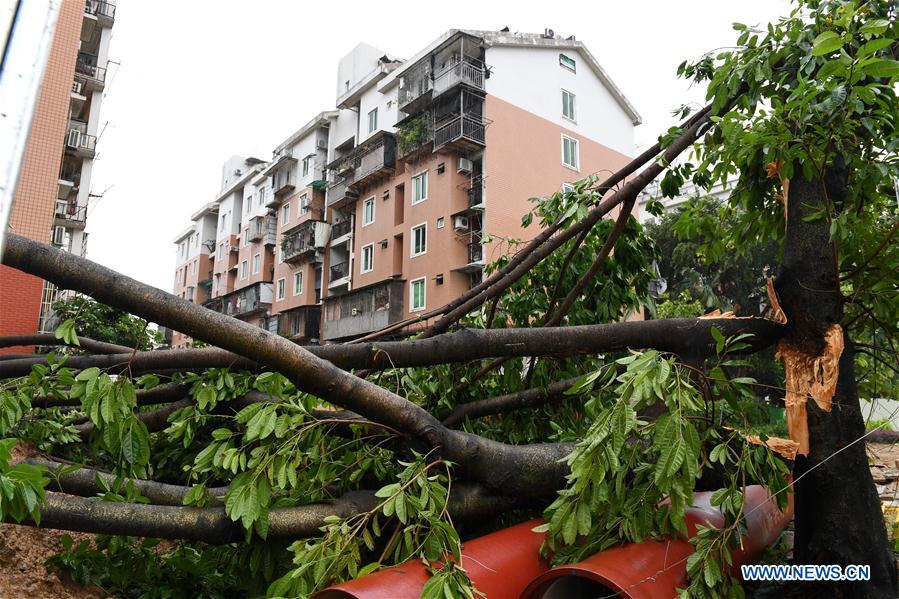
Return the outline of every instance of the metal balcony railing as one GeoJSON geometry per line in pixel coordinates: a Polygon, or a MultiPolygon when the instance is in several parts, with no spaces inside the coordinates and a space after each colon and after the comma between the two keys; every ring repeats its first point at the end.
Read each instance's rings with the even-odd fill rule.
{"type": "Polygon", "coordinates": [[[349,261],[345,261],[334,265],[330,266],[330,274],[329,281],[336,281],[343,278],[347,277],[349,274],[349,261]]]}
{"type": "Polygon", "coordinates": [[[430,74],[430,66],[426,61],[419,66],[412,69],[403,77],[403,85],[399,91],[398,96],[399,109],[404,110],[412,102],[432,90],[432,85],[430,74]]]}
{"type": "Polygon", "coordinates": [[[393,170],[395,163],[395,141],[393,136],[385,133],[375,142],[369,145],[364,145],[360,148],[351,184],[356,185],[363,183],[370,178],[393,170]]]}
{"type": "Polygon", "coordinates": [[[79,52],[77,56],[75,68],[76,74],[81,75],[98,83],[102,84],[105,80],[106,72],[106,68],[98,66],[98,56],[84,52],[79,52]]]}
{"type": "Polygon", "coordinates": [[[87,206],[65,205],[57,205],[54,214],[55,218],[80,223],[86,222],[87,206]]]}
{"type": "Polygon", "coordinates": [[[331,228],[331,240],[337,239],[351,232],[352,230],[352,222],[349,218],[345,220],[341,221],[333,224],[331,228]]]}
{"type": "Polygon", "coordinates": [[[351,192],[348,188],[348,180],[344,178],[340,178],[330,185],[326,192],[326,201],[329,206],[348,197],[355,197],[355,193],[351,192]]]}
{"type": "Polygon", "coordinates": [[[105,18],[110,20],[114,20],[116,7],[114,4],[100,0],[86,0],[85,5],[85,13],[87,14],[105,18]]]}
{"type": "Polygon", "coordinates": [[[458,84],[463,83],[483,91],[484,87],[484,70],[483,66],[467,60],[463,60],[449,66],[435,76],[433,84],[433,94],[435,97],[450,89],[458,84]]]}
{"type": "Polygon", "coordinates": [[[303,223],[296,228],[296,230],[289,233],[284,236],[281,243],[282,257],[284,261],[289,262],[301,257],[310,252],[314,252],[316,249],[323,248],[325,239],[322,232],[320,239],[317,244],[316,234],[324,224],[320,221],[314,221],[310,220],[303,223]]]}
{"type": "Polygon", "coordinates": [[[435,149],[450,143],[458,141],[467,141],[477,145],[485,145],[485,123],[479,118],[467,115],[460,115],[440,126],[436,128],[434,135],[434,141],[435,149]]]}

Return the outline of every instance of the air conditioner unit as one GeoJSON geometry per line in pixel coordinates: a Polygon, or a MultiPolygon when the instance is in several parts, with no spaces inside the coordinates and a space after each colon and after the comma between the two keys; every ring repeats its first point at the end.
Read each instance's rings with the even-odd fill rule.
{"type": "Polygon", "coordinates": [[[239,246],[235,245],[230,245],[229,248],[229,252],[239,252],[239,246]]]}
{"type": "Polygon", "coordinates": [[[324,139],[318,139],[316,143],[316,148],[320,150],[327,150],[328,148],[328,141],[324,139]]]}
{"type": "Polygon", "coordinates": [[[454,230],[460,231],[461,230],[466,230],[470,227],[469,217],[464,215],[454,216],[454,223],[453,221],[454,230]]]}
{"type": "Polygon", "coordinates": [[[545,28],[543,37],[545,38],[552,39],[555,37],[555,33],[552,29],[548,28],[545,28]]]}
{"type": "Polygon", "coordinates": [[[462,173],[468,173],[470,174],[473,168],[473,164],[471,160],[463,157],[459,157],[457,164],[457,172],[462,173]]]}
{"type": "Polygon", "coordinates": [[[67,143],[68,146],[74,148],[78,148],[80,144],[81,132],[77,129],[71,129],[68,136],[67,143]]]}
{"type": "Polygon", "coordinates": [[[359,311],[359,309],[355,307],[351,310],[352,317],[358,315],[359,311]]]}

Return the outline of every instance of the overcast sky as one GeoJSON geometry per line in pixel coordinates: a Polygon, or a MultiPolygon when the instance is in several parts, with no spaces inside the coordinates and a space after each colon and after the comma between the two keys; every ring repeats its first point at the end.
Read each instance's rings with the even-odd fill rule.
{"type": "Polygon", "coordinates": [[[786,0],[721,1],[707,0],[600,2],[501,1],[407,2],[227,0],[160,2],[119,0],[110,52],[111,66],[101,112],[100,137],[91,190],[97,195],[88,222],[88,258],[170,292],[174,275],[174,237],[190,224],[189,216],[218,192],[222,163],[233,154],[269,159],[273,148],[320,111],[334,108],[338,60],[362,40],[400,58],[409,58],[449,28],[464,28],[540,32],[547,28],[583,41],[644,118],[636,133],[639,147],[653,143],[660,131],[674,124],[670,111],[682,103],[703,101],[703,92],[675,78],[675,67],[686,58],[695,58],[708,50],[732,44],[736,37],[730,23],[763,24],[789,12],[786,0]]]}

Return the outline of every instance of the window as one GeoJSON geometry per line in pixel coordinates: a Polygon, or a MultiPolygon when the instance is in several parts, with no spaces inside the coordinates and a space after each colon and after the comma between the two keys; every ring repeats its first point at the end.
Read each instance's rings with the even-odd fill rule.
{"type": "Polygon", "coordinates": [[[282,278],[277,280],[276,288],[277,298],[279,300],[285,299],[285,292],[286,282],[284,278],[282,278]]]}
{"type": "Polygon", "coordinates": [[[375,197],[373,196],[365,200],[363,204],[363,227],[373,223],[375,219],[375,197]]]}
{"type": "Polygon", "coordinates": [[[572,138],[562,135],[562,164],[577,171],[579,167],[578,154],[578,141],[572,138]]]}
{"type": "Polygon", "coordinates": [[[262,206],[264,202],[265,192],[265,188],[261,188],[258,193],[258,206],[262,206]]]}
{"type": "Polygon", "coordinates": [[[302,164],[302,176],[305,177],[308,175],[309,171],[310,157],[307,157],[303,159],[302,164]]]}
{"type": "Polygon", "coordinates": [[[308,196],[305,192],[299,199],[299,204],[298,215],[302,216],[303,215],[309,213],[311,209],[311,201],[308,196]]]}
{"type": "Polygon", "coordinates": [[[572,121],[576,121],[575,94],[562,89],[562,113],[563,117],[572,121]]]}
{"type": "Polygon", "coordinates": [[[216,259],[218,260],[222,260],[223,259],[224,251],[224,243],[220,243],[217,250],[217,255],[216,259]]]}
{"type": "Polygon", "coordinates": [[[375,108],[368,113],[368,133],[372,133],[377,130],[377,122],[378,110],[379,109],[375,108]]]}
{"type": "Polygon", "coordinates": [[[559,62],[560,66],[569,70],[576,73],[576,61],[564,54],[559,54],[559,62]]]}
{"type": "Polygon", "coordinates": [[[260,271],[261,267],[261,254],[254,254],[252,261],[252,273],[257,275],[260,271]]]}
{"type": "Polygon", "coordinates": [[[300,271],[294,273],[293,290],[293,295],[296,296],[301,294],[303,290],[303,273],[300,271]]]}
{"type": "Polygon", "coordinates": [[[192,263],[191,268],[191,273],[196,276],[198,269],[198,260],[194,260],[192,263]]]}
{"type": "Polygon", "coordinates": [[[437,229],[440,229],[444,227],[445,223],[445,219],[444,217],[440,217],[437,221],[436,226],[437,229]]]}
{"type": "Polygon", "coordinates": [[[427,172],[424,172],[412,177],[413,194],[411,203],[414,204],[418,203],[427,199],[428,183],[427,176],[427,172]]]}
{"type": "Polygon", "coordinates": [[[373,269],[373,252],[374,244],[369,244],[362,247],[362,253],[361,272],[364,273],[371,272],[373,269]]]}
{"type": "Polygon", "coordinates": [[[220,227],[223,231],[225,228],[226,220],[225,222],[226,215],[224,214],[222,214],[220,218],[220,227]]]}
{"type": "Polygon", "coordinates": [[[288,223],[290,219],[290,204],[288,203],[283,205],[282,210],[282,225],[288,223]]]}
{"type": "Polygon", "coordinates": [[[410,282],[410,311],[419,311],[424,309],[426,304],[426,278],[419,278],[410,282]]]}
{"type": "Polygon", "coordinates": [[[412,257],[418,256],[426,253],[427,249],[427,242],[426,223],[423,223],[412,228],[412,257]]]}
{"type": "Polygon", "coordinates": [[[240,279],[243,279],[242,280],[247,278],[248,263],[245,259],[241,262],[240,269],[240,279]]]}
{"type": "Polygon", "coordinates": [[[575,188],[573,184],[567,182],[563,182],[562,186],[562,190],[563,194],[566,194],[572,192],[575,188]]]}

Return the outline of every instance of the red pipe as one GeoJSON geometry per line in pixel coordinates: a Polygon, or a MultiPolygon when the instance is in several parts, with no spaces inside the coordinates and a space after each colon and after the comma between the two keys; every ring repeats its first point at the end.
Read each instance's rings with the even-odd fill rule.
{"type": "MultiPolygon", "coordinates": [[[[462,554],[462,563],[475,586],[490,599],[576,599],[580,597],[594,598],[606,591],[634,599],[650,599],[675,596],[674,588],[687,586],[686,559],[694,550],[687,540],[650,541],[608,549],[579,563],[549,570],[547,563],[539,557],[539,548],[546,534],[531,532],[542,521],[533,520],[466,542],[462,554]]],[[[315,595],[313,599],[418,599],[429,576],[420,561],[411,561],[401,565],[385,569],[361,578],[331,587],[315,595]]],[[[733,553],[735,571],[739,573],[739,565],[756,561],[765,548],[774,542],[792,517],[792,496],[785,511],[781,513],[763,486],[748,486],[745,493],[748,534],[743,540],[743,547],[733,553]]],[[[697,524],[723,526],[723,517],[720,511],[709,504],[711,492],[696,492],[693,505],[686,510],[686,523],[691,536],[695,534],[697,524]]]]}
{"type": "MultiPolygon", "coordinates": [[[[490,599],[516,599],[532,580],[549,569],[549,565],[539,555],[539,549],[546,534],[531,532],[533,528],[541,524],[542,520],[533,520],[465,542],[462,554],[462,564],[476,588],[482,592],[490,599]]],[[[364,577],[334,586],[314,595],[314,599],[418,599],[429,576],[420,561],[411,561],[402,565],[384,569],[364,577]]]]}
{"type": "MultiPolygon", "coordinates": [[[[594,555],[579,563],[555,568],[536,578],[521,595],[521,599],[577,599],[581,597],[594,598],[609,595],[631,599],[648,599],[676,597],[675,589],[687,587],[686,558],[693,553],[693,546],[684,538],[664,541],[650,541],[613,548],[594,555]]],[[[763,486],[755,485],[746,488],[744,509],[748,527],[747,535],[742,539],[742,547],[732,553],[734,566],[732,572],[739,576],[739,566],[757,561],[765,548],[774,542],[792,518],[793,508],[791,495],[785,512],[778,510],[776,501],[763,486]]],[[[693,506],[686,510],[686,523],[691,536],[695,535],[697,524],[720,527],[724,524],[721,511],[709,504],[711,492],[699,492],[694,495],[693,506]]]]}

